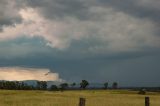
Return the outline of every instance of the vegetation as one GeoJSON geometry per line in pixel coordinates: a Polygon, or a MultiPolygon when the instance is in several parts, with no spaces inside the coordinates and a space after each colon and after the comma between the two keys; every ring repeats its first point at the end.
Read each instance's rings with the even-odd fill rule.
{"type": "Polygon", "coordinates": [[[86,106],[144,106],[144,98],[145,96],[149,96],[150,98],[151,106],[160,106],[160,94],[158,93],[147,92],[147,94],[145,95],[139,95],[137,91],[116,90],[83,90],[67,91],[63,92],[57,91],[40,91],[36,90],[32,91],[28,91],[18,90],[19,91],[11,90],[0,90],[0,106],[78,106],[79,98],[82,97],[86,98],[86,106]]]}
{"type": "Polygon", "coordinates": [[[60,90],[62,91],[68,88],[69,84],[68,86],[68,83],[64,83],[60,84],[60,90]]]}
{"type": "MultiPolygon", "coordinates": [[[[86,106],[137,106],[144,106],[144,97],[148,95],[151,99],[151,106],[159,106],[160,104],[160,93],[156,92],[146,92],[146,90],[142,89],[140,91],[136,91],[118,90],[117,91],[118,85],[118,84],[119,83],[115,82],[112,84],[112,88],[117,90],[114,90],[109,90],[111,89],[105,90],[67,90],[66,89],[70,87],[70,86],[73,87],[77,84],[73,83],[69,85],[68,83],[63,83],[58,86],[56,85],[51,85],[48,89],[47,84],[47,82],[43,81],[37,81],[37,82],[36,86],[32,86],[27,84],[23,82],[13,81],[0,81],[0,106],[77,106],[79,101],[79,98],[82,97],[86,98],[86,106]],[[64,90],[65,90],[65,92],[59,92],[64,90]]],[[[89,82],[85,80],[82,80],[79,87],[85,89],[89,84],[89,82]]],[[[108,88],[108,82],[107,82],[103,84],[106,89],[108,88]]]]}
{"type": "MultiPolygon", "coordinates": [[[[0,81],[0,89],[13,90],[60,90],[62,91],[68,89],[66,88],[72,87],[69,89],[71,89],[77,84],[75,83],[70,84],[70,86],[69,85],[68,83],[61,83],[59,86],[59,87],[56,85],[52,85],[49,87],[47,86],[47,82],[45,81],[37,81],[36,87],[35,85],[29,85],[26,83],[22,81],[0,81]]],[[[88,81],[84,80],[82,80],[82,82],[80,84],[81,88],[85,89],[89,84],[88,81]]]]}
{"type": "Polygon", "coordinates": [[[81,88],[85,89],[89,84],[89,82],[85,80],[82,80],[81,84],[80,82],[80,88],[81,88]]]}
{"type": "Polygon", "coordinates": [[[47,88],[47,82],[45,81],[37,81],[37,89],[40,90],[46,90],[47,88]]]}
{"type": "Polygon", "coordinates": [[[51,85],[50,90],[53,91],[58,91],[58,87],[55,85],[51,85]]]}
{"type": "Polygon", "coordinates": [[[108,82],[105,82],[104,84],[104,88],[107,89],[108,87],[108,82]]]}
{"type": "Polygon", "coordinates": [[[13,90],[32,90],[36,88],[31,85],[29,85],[23,82],[13,81],[0,81],[0,89],[4,89],[13,90]]]}
{"type": "Polygon", "coordinates": [[[69,85],[73,88],[75,85],[76,87],[76,83],[73,83],[69,85]]]}
{"type": "Polygon", "coordinates": [[[113,82],[112,87],[113,89],[117,89],[118,87],[118,83],[117,82],[113,82]]]}
{"type": "Polygon", "coordinates": [[[145,95],[146,94],[146,90],[144,89],[140,89],[140,92],[139,90],[138,94],[145,95]]]}

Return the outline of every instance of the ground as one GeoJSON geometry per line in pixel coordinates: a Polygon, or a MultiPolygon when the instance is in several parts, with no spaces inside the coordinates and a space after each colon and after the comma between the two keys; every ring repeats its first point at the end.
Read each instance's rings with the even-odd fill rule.
{"type": "Polygon", "coordinates": [[[0,90],[0,106],[78,106],[79,98],[82,97],[86,98],[86,106],[144,106],[144,100],[145,96],[149,96],[150,98],[151,106],[160,106],[160,93],[149,92],[145,95],[141,95],[137,94],[137,91],[117,90],[85,90],[79,91],[81,90],[75,91],[66,91],[62,92],[58,91],[23,91],[17,90],[19,91],[7,90],[0,90]]]}

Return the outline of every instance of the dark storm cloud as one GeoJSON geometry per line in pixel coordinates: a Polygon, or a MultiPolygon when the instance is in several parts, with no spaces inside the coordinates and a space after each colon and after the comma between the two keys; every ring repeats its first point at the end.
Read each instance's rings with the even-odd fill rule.
{"type": "Polygon", "coordinates": [[[31,7],[36,8],[40,11],[41,14],[48,18],[53,19],[59,18],[63,18],[67,16],[71,17],[75,17],[79,19],[90,19],[97,14],[92,14],[88,12],[88,10],[90,7],[97,6],[110,7],[116,9],[117,11],[121,11],[134,16],[141,18],[149,18],[154,21],[158,21],[159,23],[160,14],[159,16],[160,9],[159,4],[160,6],[160,2],[156,0],[151,0],[153,1],[147,0],[87,0],[89,1],[81,0],[66,0],[68,1],[62,0],[47,0],[43,1],[35,0],[28,0],[24,2],[26,3],[26,5],[31,7]]]}
{"type": "MultiPolygon", "coordinates": [[[[35,0],[28,0],[21,4],[24,4],[28,7],[36,8],[39,12],[39,13],[47,18],[55,20],[63,20],[66,18],[68,19],[72,17],[72,18],[76,18],[82,20],[91,20],[97,17],[96,19],[99,21],[100,21],[102,16],[103,17],[107,14],[99,14],[91,12],[90,11],[91,8],[94,7],[103,7],[107,10],[109,6],[117,11],[120,11],[124,13],[128,14],[139,19],[149,19],[154,22],[155,27],[156,26],[155,31],[153,36],[155,35],[159,35],[160,31],[159,33],[160,20],[159,22],[160,16],[160,1],[155,0],[149,1],[151,0],[87,0],[89,1],[81,0],[66,0],[68,1],[62,0],[47,0],[43,1],[35,0]]],[[[96,9],[92,11],[96,11],[96,9]]]]}
{"type": "Polygon", "coordinates": [[[160,14],[160,1],[158,0],[100,0],[98,1],[99,5],[106,7],[104,6],[109,6],[116,9],[117,11],[121,11],[134,16],[141,18],[150,18],[150,19],[159,23],[160,16],[159,12],[160,14]]]}
{"type": "Polygon", "coordinates": [[[119,81],[120,85],[157,86],[159,82],[160,59],[159,42],[159,37],[153,37],[155,34],[160,35],[159,31],[154,29],[158,29],[160,16],[159,13],[160,9],[158,1],[154,0],[81,0],[15,0],[11,1],[7,0],[0,0],[0,27],[13,25],[22,21],[18,11],[21,9],[25,9],[20,13],[23,13],[24,18],[28,19],[27,23],[23,23],[12,29],[8,28],[5,33],[1,33],[1,35],[6,35],[5,40],[0,41],[0,66],[4,67],[17,66],[22,67],[45,68],[53,70],[59,73],[62,78],[68,81],[79,81],[82,79],[86,79],[93,82],[114,81],[119,81]],[[40,30],[38,37],[32,37],[38,35],[33,35],[31,34],[38,31],[40,30]],[[58,50],[59,46],[60,45],[64,46],[65,50],[58,50]],[[22,32],[28,32],[25,37],[21,37],[22,32]],[[57,29],[52,31],[56,23],[57,29]],[[49,42],[53,43],[53,45],[45,45],[49,42]],[[59,43],[58,46],[54,46],[56,41],[59,43]],[[75,35],[79,33],[79,37],[75,35]],[[29,16],[30,20],[25,15],[29,16]],[[29,10],[30,7],[34,9],[29,10]],[[38,24],[41,22],[42,20],[42,24],[38,24]],[[92,20],[94,18],[97,20],[92,20]]]}
{"type": "Polygon", "coordinates": [[[11,26],[17,23],[20,23],[22,21],[21,17],[18,12],[20,8],[18,7],[17,6],[15,1],[13,0],[14,1],[2,0],[0,2],[0,28],[2,31],[2,27],[7,26],[11,26]]]}
{"type": "Polygon", "coordinates": [[[60,19],[68,16],[69,17],[75,17],[81,20],[87,19],[88,17],[87,15],[89,14],[87,10],[88,8],[87,4],[86,6],[84,1],[83,3],[81,0],[66,0],[68,1],[64,0],[28,0],[27,2],[26,0],[26,5],[30,7],[38,9],[40,13],[46,17],[46,18],[53,19],[60,19]]]}
{"type": "Polygon", "coordinates": [[[76,43],[72,44],[75,45],[71,47],[67,50],[63,51],[58,51],[45,46],[45,42],[43,39],[39,38],[30,39],[26,38],[19,38],[19,39],[6,42],[1,42],[0,45],[0,66],[3,67],[12,67],[17,66],[21,67],[40,68],[46,68],[52,70],[59,73],[60,77],[66,80],[71,82],[74,81],[78,82],[82,79],[85,79],[92,82],[102,82],[109,81],[110,83],[114,81],[118,81],[121,86],[158,86],[159,80],[159,73],[160,51],[156,50],[150,50],[141,52],[135,51],[136,52],[121,53],[101,55],[93,55],[91,52],[88,56],[88,54],[84,54],[80,52],[83,48],[84,44],[80,45],[83,47],[77,47],[82,49],[78,51],[77,49],[76,43]]]}
{"type": "Polygon", "coordinates": [[[141,18],[150,18],[150,19],[159,23],[160,15],[159,16],[160,10],[160,6],[159,8],[160,2],[156,0],[148,1],[150,0],[90,0],[86,1],[82,0],[66,0],[68,1],[62,0],[22,0],[24,1],[18,0],[9,1],[5,0],[1,0],[0,3],[0,13],[1,15],[0,20],[0,24],[1,28],[3,25],[13,25],[13,24],[21,22],[21,18],[19,14],[18,15],[18,10],[22,8],[30,7],[38,9],[39,12],[47,18],[52,19],[59,19],[67,17],[74,17],[78,19],[84,20],[85,19],[92,19],[93,16],[97,14],[93,14],[88,11],[90,7],[96,6],[111,7],[117,10],[117,11],[121,11],[134,16],[141,18]]]}
{"type": "MultiPolygon", "coordinates": [[[[1,63],[0,66],[7,66],[5,67],[15,66],[39,68],[49,68],[50,70],[54,70],[60,74],[60,77],[66,80],[71,82],[74,81],[78,82],[82,79],[85,79],[92,82],[101,82],[109,81],[110,83],[114,81],[118,81],[120,86],[158,86],[159,80],[159,72],[160,66],[159,68],[160,57],[158,53],[156,54],[149,54],[151,55],[142,54],[125,54],[129,56],[125,58],[124,54],[120,55],[121,54],[114,56],[110,55],[110,56],[103,58],[98,57],[96,58],[85,58],[81,59],[71,58],[71,56],[68,57],[68,59],[61,58],[58,53],[56,56],[52,56],[55,51],[53,51],[49,53],[35,53],[29,54],[29,56],[21,58],[9,59],[1,59],[1,63]]],[[[68,55],[69,54],[65,53],[64,54],[68,56],[68,55]]]]}

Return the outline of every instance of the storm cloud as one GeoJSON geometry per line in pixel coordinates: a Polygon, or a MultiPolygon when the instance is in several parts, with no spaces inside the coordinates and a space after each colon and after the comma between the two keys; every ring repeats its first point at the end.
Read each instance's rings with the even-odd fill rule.
{"type": "MultiPolygon", "coordinates": [[[[113,8],[109,7],[91,6],[86,9],[87,13],[90,13],[92,17],[88,16],[88,20],[82,20],[77,17],[75,17],[68,12],[63,12],[65,13],[59,11],[60,9],[53,5],[57,4],[56,0],[50,8],[43,8],[40,4],[44,3],[37,4],[38,7],[34,6],[34,8],[28,7],[19,11],[19,14],[23,20],[21,24],[17,24],[13,27],[7,27],[3,28],[3,32],[0,33],[1,37],[0,38],[5,40],[6,39],[14,39],[18,37],[24,36],[33,37],[42,37],[47,41],[47,45],[54,48],[60,49],[64,49],[70,47],[71,43],[76,40],[81,41],[94,41],[95,45],[88,47],[88,51],[94,52],[99,51],[123,51],[138,50],[141,48],[148,46],[155,47],[159,46],[159,38],[160,37],[156,36],[158,29],[154,22],[148,19],[144,19],[133,17],[125,13],[126,12],[117,11],[113,8]],[[43,14],[42,10],[47,11],[59,18],[58,20],[53,17],[50,20],[51,17],[47,15],[43,14]],[[64,15],[62,19],[58,17],[61,17],[56,13],[61,13],[64,15]],[[53,7],[53,13],[49,11],[53,7]],[[49,19],[45,17],[49,17],[49,19]]],[[[60,2],[64,8],[64,6],[68,7],[72,7],[72,4],[64,2],[64,4],[60,2]]],[[[53,3],[46,0],[44,4],[49,5],[53,3]]],[[[75,10],[73,13],[77,13],[75,10]]],[[[79,15],[73,14],[77,16],[79,15]]],[[[43,12],[46,13],[48,12],[43,12]]]]}
{"type": "MultiPolygon", "coordinates": [[[[0,13],[2,14],[0,17],[0,60],[0,66],[23,66],[30,67],[30,66],[50,69],[54,69],[67,80],[75,79],[74,80],[86,79],[91,80],[96,77],[103,79],[100,81],[109,80],[113,81],[114,79],[124,82],[123,75],[133,83],[136,84],[132,77],[128,77],[130,73],[135,73],[132,75],[139,75],[138,71],[140,71],[140,75],[146,72],[146,75],[152,75],[150,67],[154,66],[155,74],[150,78],[156,82],[153,76],[157,73],[160,68],[157,64],[159,62],[160,36],[160,25],[159,21],[160,15],[158,14],[160,11],[160,2],[156,0],[86,0],[42,0],[14,0],[10,1],[6,0],[0,0],[0,13]],[[155,62],[155,65],[147,61],[147,64],[145,60],[155,62]],[[144,68],[146,63],[149,68],[144,68]],[[121,65],[117,62],[123,63],[121,65]]],[[[146,84],[144,79],[139,76],[139,80],[146,84]]]]}
{"type": "Polygon", "coordinates": [[[4,28],[2,27],[13,26],[16,24],[21,22],[22,21],[21,17],[18,12],[19,12],[19,8],[20,7],[16,6],[16,2],[13,0],[14,1],[2,0],[0,2],[0,15],[1,13],[0,20],[0,30],[1,30],[4,28]]]}

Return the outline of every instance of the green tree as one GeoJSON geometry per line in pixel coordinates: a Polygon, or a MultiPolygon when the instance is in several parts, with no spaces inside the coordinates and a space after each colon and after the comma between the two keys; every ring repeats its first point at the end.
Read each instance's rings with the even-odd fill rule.
{"type": "Polygon", "coordinates": [[[50,90],[53,91],[57,91],[58,89],[59,88],[55,85],[51,85],[50,90]]]}
{"type": "Polygon", "coordinates": [[[28,85],[26,83],[17,81],[0,81],[0,89],[4,89],[15,90],[30,90],[35,89],[34,86],[28,85]]]}
{"type": "Polygon", "coordinates": [[[107,89],[108,89],[108,82],[105,82],[104,84],[104,88],[107,89]]]}
{"type": "Polygon", "coordinates": [[[76,83],[73,83],[69,85],[72,87],[76,86],[76,83]]]}
{"type": "Polygon", "coordinates": [[[117,82],[113,82],[112,87],[113,89],[117,89],[118,87],[118,83],[117,82]]]}
{"type": "Polygon", "coordinates": [[[37,81],[37,87],[35,87],[39,90],[46,90],[47,88],[47,82],[45,81],[37,81]]]}
{"type": "Polygon", "coordinates": [[[62,83],[61,85],[60,83],[60,88],[64,90],[64,89],[68,88],[68,83],[62,83]]]}
{"type": "Polygon", "coordinates": [[[47,88],[47,82],[45,81],[41,81],[42,85],[42,90],[46,90],[47,88]]]}
{"type": "Polygon", "coordinates": [[[20,89],[24,90],[24,86],[25,86],[24,82],[21,82],[20,87],[20,89]]]}
{"type": "Polygon", "coordinates": [[[86,80],[82,80],[80,84],[80,88],[81,88],[85,89],[89,84],[90,83],[86,80]]]}

